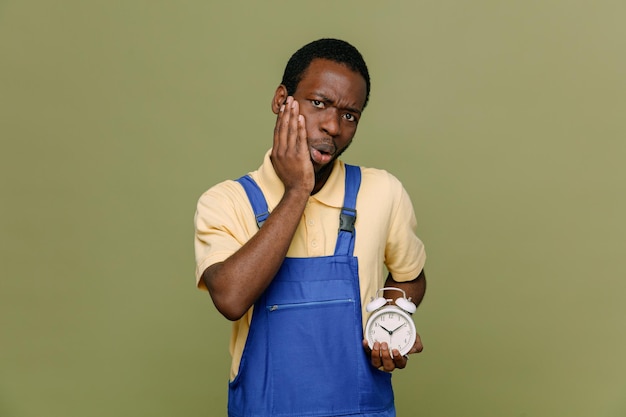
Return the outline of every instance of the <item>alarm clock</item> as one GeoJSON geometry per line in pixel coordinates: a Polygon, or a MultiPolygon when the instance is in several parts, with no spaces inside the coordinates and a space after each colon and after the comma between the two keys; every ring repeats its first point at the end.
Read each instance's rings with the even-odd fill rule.
{"type": "Polygon", "coordinates": [[[397,349],[401,355],[405,355],[410,351],[414,344],[416,339],[416,329],[411,315],[416,311],[416,305],[406,298],[406,294],[402,289],[393,287],[380,288],[376,293],[376,298],[372,297],[371,301],[366,307],[366,311],[372,313],[366,322],[365,331],[366,339],[371,350],[376,342],[382,343],[384,342],[388,343],[390,354],[393,349],[397,349]],[[391,304],[393,300],[378,296],[380,292],[386,290],[394,290],[402,292],[403,296],[396,299],[394,304],[391,304]]]}

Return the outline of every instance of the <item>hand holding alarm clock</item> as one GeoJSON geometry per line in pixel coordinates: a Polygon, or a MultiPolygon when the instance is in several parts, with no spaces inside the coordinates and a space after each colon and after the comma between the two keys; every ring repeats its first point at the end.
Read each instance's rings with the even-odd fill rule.
{"type": "Polygon", "coordinates": [[[365,330],[365,336],[370,349],[373,349],[375,342],[383,343],[387,343],[391,354],[392,349],[397,349],[401,355],[406,355],[412,348],[416,340],[417,334],[415,326],[411,316],[416,310],[416,305],[406,298],[406,294],[402,289],[393,287],[386,287],[378,290],[375,297],[366,307],[366,312],[373,312],[370,316],[366,323],[365,330]],[[390,304],[393,300],[378,296],[380,291],[393,290],[402,292],[403,296],[396,299],[394,305],[390,304]]]}

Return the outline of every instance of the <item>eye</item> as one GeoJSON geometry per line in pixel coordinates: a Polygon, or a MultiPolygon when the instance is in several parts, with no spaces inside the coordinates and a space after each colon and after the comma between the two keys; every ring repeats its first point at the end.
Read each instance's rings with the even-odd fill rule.
{"type": "Polygon", "coordinates": [[[324,108],[324,103],[322,101],[316,100],[311,100],[311,104],[312,103],[314,107],[319,108],[324,108]]]}
{"type": "Polygon", "coordinates": [[[356,116],[350,113],[346,113],[345,115],[344,113],[344,118],[348,121],[352,122],[356,122],[357,120],[356,116]]]}

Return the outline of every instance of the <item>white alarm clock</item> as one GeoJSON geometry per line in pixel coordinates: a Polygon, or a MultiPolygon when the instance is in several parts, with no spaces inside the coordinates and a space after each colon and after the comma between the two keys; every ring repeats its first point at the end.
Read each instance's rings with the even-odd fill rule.
{"type": "Polygon", "coordinates": [[[373,348],[375,342],[381,343],[385,342],[389,345],[390,354],[393,349],[397,349],[401,355],[406,355],[414,345],[416,338],[416,329],[411,315],[416,311],[416,305],[406,298],[406,294],[402,289],[393,287],[386,287],[378,290],[375,297],[366,307],[366,312],[373,312],[367,320],[365,328],[365,334],[369,347],[373,348]],[[383,297],[378,297],[379,292],[386,290],[394,290],[402,292],[403,296],[395,299],[395,305],[391,304],[392,299],[386,299],[383,297]]]}

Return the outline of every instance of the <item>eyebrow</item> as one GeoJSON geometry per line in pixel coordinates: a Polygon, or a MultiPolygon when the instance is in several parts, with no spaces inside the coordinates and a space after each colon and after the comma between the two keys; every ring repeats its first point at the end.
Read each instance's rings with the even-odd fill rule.
{"type": "MultiPolygon", "coordinates": [[[[329,98],[323,94],[318,92],[319,93],[314,93],[318,96],[323,99],[323,101],[327,102],[334,105],[335,103],[335,101],[329,98]]],[[[361,110],[351,107],[346,107],[342,109],[349,111],[350,112],[356,113],[359,115],[363,114],[362,113],[361,110]]]]}

